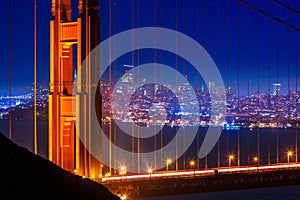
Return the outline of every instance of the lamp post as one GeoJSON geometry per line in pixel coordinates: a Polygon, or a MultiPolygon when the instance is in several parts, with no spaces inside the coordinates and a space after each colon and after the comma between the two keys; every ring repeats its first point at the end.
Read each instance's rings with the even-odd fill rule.
{"type": "Polygon", "coordinates": [[[121,180],[123,180],[123,175],[126,175],[127,171],[127,169],[125,165],[122,165],[120,168],[120,172],[119,173],[121,176],[122,177],[121,180]]]}
{"type": "Polygon", "coordinates": [[[293,155],[293,153],[290,149],[287,153],[287,161],[289,165],[290,161],[290,157],[294,156],[293,155]]]}
{"type": "Polygon", "coordinates": [[[195,176],[195,161],[191,160],[190,163],[189,163],[191,168],[194,169],[194,178],[195,176]]]}
{"type": "Polygon", "coordinates": [[[229,169],[231,166],[231,161],[234,160],[234,156],[233,155],[229,155],[228,159],[228,163],[229,169]]]}
{"type": "Polygon", "coordinates": [[[102,182],[103,172],[103,166],[105,165],[101,164],[100,167],[99,178],[100,182],[102,182]]]}
{"type": "MultiPolygon", "coordinates": [[[[112,173],[108,172],[103,175],[107,178],[111,176],[111,174],[112,173]]],[[[106,179],[106,182],[108,182],[108,179],[106,179]]]]}
{"type": "Polygon", "coordinates": [[[253,159],[253,160],[256,164],[257,168],[257,173],[259,171],[258,168],[259,159],[256,155],[253,159]]]}
{"type": "Polygon", "coordinates": [[[122,170],[125,175],[127,171],[127,170],[126,166],[122,166],[121,169],[122,170]]]}
{"type": "Polygon", "coordinates": [[[147,171],[147,172],[149,175],[151,181],[151,175],[153,171],[150,167],[147,171]]]}
{"type": "Polygon", "coordinates": [[[166,170],[168,173],[169,166],[172,162],[173,161],[169,158],[167,159],[166,160],[166,170]]]}

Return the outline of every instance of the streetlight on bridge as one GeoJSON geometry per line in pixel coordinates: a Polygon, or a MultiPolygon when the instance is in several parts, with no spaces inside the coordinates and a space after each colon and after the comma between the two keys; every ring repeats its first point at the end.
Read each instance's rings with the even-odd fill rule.
{"type": "Polygon", "coordinates": [[[168,173],[169,166],[172,162],[171,158],[167,158],[166,161],[166,170],[168,173]]]}
{"type": "Polygon", "coordinates": [[[293,151],[291,150],[290,149],[287,153],[287,161],[289,165],[290,161],[290,157],[294,156],[293,155],[293,151]]]}
{"type": "Polygon", "coordinates": [[[231,167],[231,163],[233,159],[234,161],[234,155],[232,154],[228,156],[228,163],[229,169],[231,167]]]}
{"type": "Polygon", "coordinates": [[[99,179],[101,183],[102,181],[103,173],[103,169],[104,165],[102,163],[100,166],[99,179]]]}
{"type": "Polygon", "coordinates": [[[127,171],[127,167],[124,165],[123,164],[120,168],[119,174],[122,176],[122,181],[123,179],[123,175],[126,175],[127,171]]]}
{"type": "Polygon", "coordinates": [[[192,169],[194,169],[194,177],[195,175],[195,161],[193,160],[191,160],[189,164],[192,169]]]}
{"type": "Polygon", "coordinates": [[[147,171],[147,172],[149,175],[151,181],[151,175],[153,171],[152,167],[151,169],[150,167],[147,171]]]}
{"type": "Polygon", "coordinates": [[[259,163],[259,159],[258,156],[255,156],[253,159],[253,160],[256,164],[257,168],[257,173],[259,171],[258,168],[259,163]]]}

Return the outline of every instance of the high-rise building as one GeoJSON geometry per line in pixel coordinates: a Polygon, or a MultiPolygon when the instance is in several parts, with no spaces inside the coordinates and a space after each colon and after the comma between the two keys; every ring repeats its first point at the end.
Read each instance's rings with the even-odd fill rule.
{"type": "Polygon", "coordinates": [[[208,82],[208,88],[210,93],[215,93],[216,91],[215,83],[213,82],[208,82]]]}
{"type": "Polygon", "coordinates": [[[126,71],[126,72],[122,77],[122,83],[133,83],[134,81],[134,79],[133,74],[126,71]]]}
{"type": "Polygon", "coordinates": [[[273,95],[275,96],[280,95],[281,83],[274,83],[273,86],[273,95]]]}

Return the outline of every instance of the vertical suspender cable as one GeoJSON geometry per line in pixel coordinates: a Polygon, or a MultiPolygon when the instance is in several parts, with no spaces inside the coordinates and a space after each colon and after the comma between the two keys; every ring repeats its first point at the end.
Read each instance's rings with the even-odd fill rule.
{"type": "MultiPolygon", "coordinates": [[[[241,18],[240,13],[240,3],[238,6],[238,73],[237,71],[238,75],[238,107],[237,114],[240,115],[240,53],[241,55],[240,50],[241,52],[240,45],[240,16],[241,18]]],[[[238,166],[240,166],[240,130],[238,130],[238,156],[237,154],[238,158],[238,166]]]]}
{"type": "Polygon", "coordinates": [[[38,154],[38,149],[37,132],[37,0],[34,0],[34,153],[37,154],[38,154]]]}
{"type": "MultiPolygon", "coordinates": [[[[298,103],[299,98],[298,87],[298,32],[296,32],[296,107],[295,105],[296,109],[296,121],[298,121],[298,103]]],[[[296,124],[296,130],[295,147],[295,154],[296,154],[295,158],[295,162],[298,162],[298,122],[296,124]]]]}
{"type": "MultiPolygon", "coordinates": [[[[196,37],[199,43],[200,43],[199,39],[199,35],[200,29],[199,31],[200,25],[199,18],[200,18],[199,14],[199,10],[200,4],[199,6],[199,1],[196,1],[196,37]]],[[[198,130],[196,138],[196,155],[197,163],[196,161],[197,167],[198,169],[200,166],[200,160],[198,155],[198,151],[200,148],[200,132],[198,127],[198,130]]],[[[200,87],[200,83],[196,84],[200,87]]],[[[199,91],[197,94],[199,95],[199,91]]],[[[198,102],[198,99],[197,100],[198,102]]]]}
{"type": "MultiPolygon", "coordinates": [[[[132,154],[132,170],[134,170],[134,164],[135,166],[134,160],[135,144],[135,139],[134,141],[135,137],[134,126],[135,126],[133,121],[132,124],[132,139],[131,144],[132,142],[131,146],[132,150],[131,148],[132,154]]],[[[135,27],[135,16],[134,5],[135,1],[133,0],[132,1],[132,29],[136,28],[135,27]]],[[[135,46],[134,41],[134,33],[132,33],[132,49],[134,49],[134,44],[135,46]]],[[[132,65],[135,66],[134,61],[135,61],[134,52],[132,52],[132,65]]],[[[131,104],[132,108],[131,108],[134,112],[134,98],[132,98],[132,100],[131,104]]],[[[133,79],[132,86],[134,89],[134,77],[135,75],[134,70],[132,70],[133,74],[133,79]]]]}
{"type": "MultiPolygon", "coordinates": [[[[184,3],[183,8],[183,30],[184,28],[183,32],[186,32],[186,4],[184,0],[183,5],[184,3]]],[[[186,63],[187,62],[183,61],[183,65],[184,69],[183,70],[183,74],[185,75],[186,79],[186,81],[188,81],[187,78],[186,67],[186,63]]],[[[183,168],[185,171],[186,163],[186,152],[184,152],[183,159],[183,168]]],[[[184,148],[185,150],[186,144],[186,129],[183,130],[184,134],[184,140],[183,142],[184,148]]],[[[186,47],[184,42],[184,57],[187,57],[185,56],[186,54],[186,47]]],[[[183,92],[184,93],[183,96],[185,97],[187,96],[185,88],[183,92]]]]}
{"type": "MultiPolygon", "coordinates": [[[[221,35],[220,34],[221,31],[220,30],[221,27],[219,26],[221,25],[220,20],[221,22],[220,17],[221,13],[219,12],[221,11],[220,6],[221,8],[220,3],[221,3],[220,0],[218,0],[218,62],[217,60],[218,64],[218,66],[219,68],[221,64],[220,61],[220,41],[221,43],[220,39],[221,35]]],[[[218,151],[217,160],[218,158],[217,165],[219,169],[220,166],[220,142],[221,136],[218,141],[218,151]]],[[[225,94],[226,96],[226,93],[225,94]]]]}
{"type": "MultiPolygon", "coordinates": [[[[231,92],[229,89],[229,54],[230,56],[229,51],[230,50],[229,45],[230,34],[229,27],[229,14],[230,16],[229,7],[229,1],[227,0],[226,4],[227,8],[226,17],[226,88],[228,89],[228,96],[229,94],[232,95],[229,92],[231,92]]],[[[226,154],[229,154],[229,134],[227,129],[226,134],[226,154]]],[[[228,115],[230,114],[230,110],[228,110],[228,115]]],[[[227,104],[229,101],[229,99],[227,99],[227,104]]]]}
{"type": "MultiPolygon", "coordinates": [[[[111,3],[112,3],[110,0],[109,5],[109,37],[111,37],[112,33],[112,20],[111,22],[112,16],[112,10],[111,3]]],[[[111,67],[112,51],[111,53],[112,44],[110,40],[109,57],[110,64],[109,67],[109,84],[113,83],[112,82],[111,73],[111,67]]],[[[110,174],[112,171],[112,146],[110,141],[109,150],[109,168],[110,174]]],[[[109,139],[111,142],[112,138],[112,120],[110,120],[109,127],[109,139]]],[[[112,91],[110,88],[109,94],[110,92],[110,98],[112,95],[112,91]]],[[[112,102],[110,102],[110,108],[112,108],[112,102]]],[[[110,114],[110,119],[112,118],[112,114],[110,114]]]]}
{"type": "MultiPolygon", "coordinates": [[[[251,117],[250,106],[250,101],[251,103],[250,96],[250,63],[250,41],[250,29],[251,31],[250,24],[250,11],[248,11],[248,49],[248,53],[247,57],[248,57],[247,61],[248,75],[247,94],[247,103],[248,121],[248,125],[250,125],[252,116],[251,117]]],[[[250,131],[248,131],[247,140],[247,144],[248,162],[248,166],[250,163],[250,131]]]]}
{"type": "MultiPolygon", "coordinates": [[[[279,83],[279,26],[277,23],[276,30],[276,83],[279,83]]],[[[276,132],[276,163],[279,163],[279,130],[277,127],[276,132]]],[[[279,96],[278,92],[276,92],[275,111],[277,118],[276,116],[277,125],[278,127],[278,119],[279,121],[278,112],[278,104],[279,96]]]]}
{"type": "MultiPolygon", "coordinates": [[[[260,119],[260,16],[258,16],[258,22],[257,37],[257,81],[258,85],[257,100],[257,120],[255,121],[259,121],[260,119]]],[[[260,130],[258,127],[257,132],[257,155],[260,159],[260,130]]]]}
{"type": "MultiPolygon", "coordinates": [[[[86,55],[85,55],[86,57],[91,47],[90,32],[89,30],[90,24],[89,11],[88,13],[87,11],[85,14],[87,26],[85,27],[86,31],[86,39],[85,37],[86,43],[86,55]]],[[[85,175],[86,177],[90,177],[91,175],[91,168],[90,170],[91,162],[91,155],[87,149],[85,150],[86,154],[86,160],[85,171],[85,175]]],[[[91,140],[90,125],[87,125],[88,132],[84,134],[86,134],[88,147],[90,150],[91,146],[91,140]]],[[[91,110],[90,106],[87,110],[88,116],[90,116],[91,110]]],[[[90,68],[90,64],[91,60],[92,59],[88,58],[88,69],[90,68]]],[[[88,95],[87,99],[90,103],[90,100],[91,102],[90,95],[88,95]]],[[[88,5],[86,5],[86,11],[88,10],[88,5]]],[[[63,86],[63,77],[61,80],[62,83],[61,83],[63,86]]],[[[88,75],[88,79],[90,79],[90,75],[88,75]]],[[[62,5],[61,4],[63,10],[63,3],[62,5]]]]}
{"type": "MultiPolygon", "coordinates": [[[[288,26],[288,96],[287,94],[288,102],[288,118],[287,120],[289,124],[290,122],[290,109],[291,99],[290,92],[291,94],[290,87],[290,29],[288,26]]],[[[288,147],[291,148],[290,137],[290,131],[291,130],[287,129],[288,133],[288,147]]],[[[288,11],[288,22],[290,25],[290,11],[288,11]]]]}
{"type": "MultiPolygon", "coordinates": [[[[271,35],[270,34],[270,19],[268,19],[268,109],[269,113],[271,111],[270,104],[270,94],[271,96],[270,91],[270,47],[271,49],[270,44],[271,46],[270,39],[271,35]]],[[[268,163],[270,166],[270,131],[272,130],[268,130],[268,163]]],[[[268,2],[268,8],[270,12],[270,0],[268,2]]],[[[270,118],[269,117],[268,122],[270,122],[270,118]]]]}
{"type": "MultiPolygon", "coordinates": [[[[176,90],[176,94],[174,95],[178,96],[178,37],[176,32],[176,90]]],[[[175,128],[176,126],[176,150],[175,154],[176,156],[175,169],[178,170],[178,133],[177,135],[178,130],[178,126],[176,124],[175,128]]],[[[178,31],[178,6],[179,8],[178,4],[178,0],[176,0],[176,31],[178,31]]],[[[176,112],[178,109],[178,103],[176,100],[176,112]]]]}
{"type": "MultiPolygon", "coordinates": [[[[157,81],[156,80],[156,32],[154,32],[154,45],[155,47],[153,51],[154,51],[154,69],[153,67],[154,73],[154,83],[155,85],[157,81]]],[[[156,127],[154,124],[154,136],[155,134],[154,141],[154,168],[156,169],[157,164],[156,161],[156,156],[157,158],[156,151],[157,147],[156,132],[156,127]]],[[[156,0],[154,0],[154,27],[156,27],[156,0]]],[[[153,120],[153,121],[155,125],[157,118],[156,120],[156,116],[154,113],[153,120]]],[[[156,91],[154,88],[154,95],[153,100],[156,99],[156,91]]]]}
{"type": "MultiPolygon", "coordinates": [[[[208,6],[209,8],[208,3],[210,1],[206,1],[206,15],[205,30],[205,47],[208,52],[208,37],[209,39],[208,34],[208,6]]],[[[208,167],[208,155],[206,155],[205,158],[205,169],[209,168],[208,167]]],[[[207,150],[207,146],[205,146],[206,152],[207,150]]]]}
{"type": "MultiPolygon", "coordinates": [[[[114,151],[113,149],[114,155],[113,154],[114,162],[114,173],[118,172],[117,171],[117,152],[116,148],[117,140],[117,126],[115,122],[114,124],[113,136],[114,140],[114,151]]],[[[116,0],[114,0],[114,18],[113,16],[114,24],[114,34],[116,34],[116,0]]],[[[118,83],[117,82],[117,78],[116,75],[117,68],[116,64],[117,65],[116,61],[114,61],[114,84],[118,83]]],[[[114,49],[114,55],[116,52],[116,41],[114,38],[114,45],[115,45],[113,49],[114,49]]],[[[113,94],[113,98],[116,98],[116,96],[117,95],[113,94]]],[[[116,101],[117,100],[113,101],[116,102],[116,101]]]]}
{"type": "MultiPolygon", "coordinates": [[[[160,133],[160,159],[161,165],[162,167],[164,162],[163,159],[164,161],[163,154],[163,128],[161,128],[160,133]]],[[[160,10],[159,14],[161,25],[162,27],[162,16],[161,18],[162,14],[162,1],[160,1],[160,10]]],[[[160,62],[162,65],[163,61],[163,50],[160,50],[160,62]]],[[[160,74],[161,82],[162,84],[162,66],[160,69],[160,74]]]]}
{"type": "Polygon", "coordinates": [[[9,89],[9,139],[13,140],[12,139],[12,101],[12,2],[13,1],[9,0],[8,5],[8,10],[9,14],[8,19],[8,71],[9,89]]]}
{"type": "MultiPolygon", "coordinates": [[[[140,126],[138,126],[138,145],[137,143],[138,147],[138,162],[137,160],[138,168],[138,173],[140,173],[140,126]]],[[[137,53],[138,53],[137,57],[138,61],[137,66],[141,65],[140,64],[140,39],[138,39],[138,47],[137,53]]],[[[140,0],[138,0],[138,28],[140,28],[140,0]]],[[[139,67],[137,68],[138,72],[138,81],[137,85],[140,85],[140,74],[139,67]]],[[[140,110],[140,104],[138,100],[138,110],[140,110]]],[[[140,34],[138,30],[138,38],[140,37],[140,34]]]]}
{"type": "MultiPolygon", "coordinates": [[[[288,101],[288,111],[287,109],[288,113],[287,112],[288,116],[288,119],[286,120],[289,124],[290,122],[290,117],[291,101],[291,72],[290,74],[291,70],[290,55],[291,54],[290,51],[291,50],[290,45],[291,47],[290,42],[291,44],[290,39],[291,36],[290,29],[288,26],[288,92],[287,96],[288,100],[287,103],[288,101]]],[[[291,145],[290,140],[290,133],[289,129],[287,129],[288,135],[288,147],[289,149],[291,145]]],[[[290,11],[288,11],[288,23],[290,23],[290,11]]]]}

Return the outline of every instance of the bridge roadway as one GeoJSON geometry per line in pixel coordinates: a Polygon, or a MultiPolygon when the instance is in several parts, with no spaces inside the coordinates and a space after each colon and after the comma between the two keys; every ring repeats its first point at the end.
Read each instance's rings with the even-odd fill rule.
{"type": "Polygon", "coordinates": [[[263,165],[255,166],[257,165],[245,166],[239,166],[241,167],[235,166],[229,167],[215,168],[204,170],[195,169],[174,171],[162,171],[150,173],[138,174],[117,175],[113,176],[105,177],[102,178],[102,183],[109,182],[132,181],[138,181],[148,179],[157,179],[172,178],[189,177],[198,176],[196,177],[207,176],[216,175],[216,173],[220,174],[241,173],[262,172],[278,170],[295,169],[300,169],[300,163],[294,163],[286,164],[288,163],[284,163],[280,164],[267,165],[263,165]]]}
{"type": "Polygon", "coordinates": [[[300,185],[300,163],[281,163],[283,164],[242,166],[238,167],[234,166],[225,168],[216,168],[205,170],[192,170],[154,172],[150,174],[133,174],[104,177],[102,179],[102,183],[112,192],[117,195],[122,196],[126,195],[129,199],[134,198],[141,197],[158,196],[193,193],[208,192],[241,189],[263,187],[289,185],[300,185]]]}

